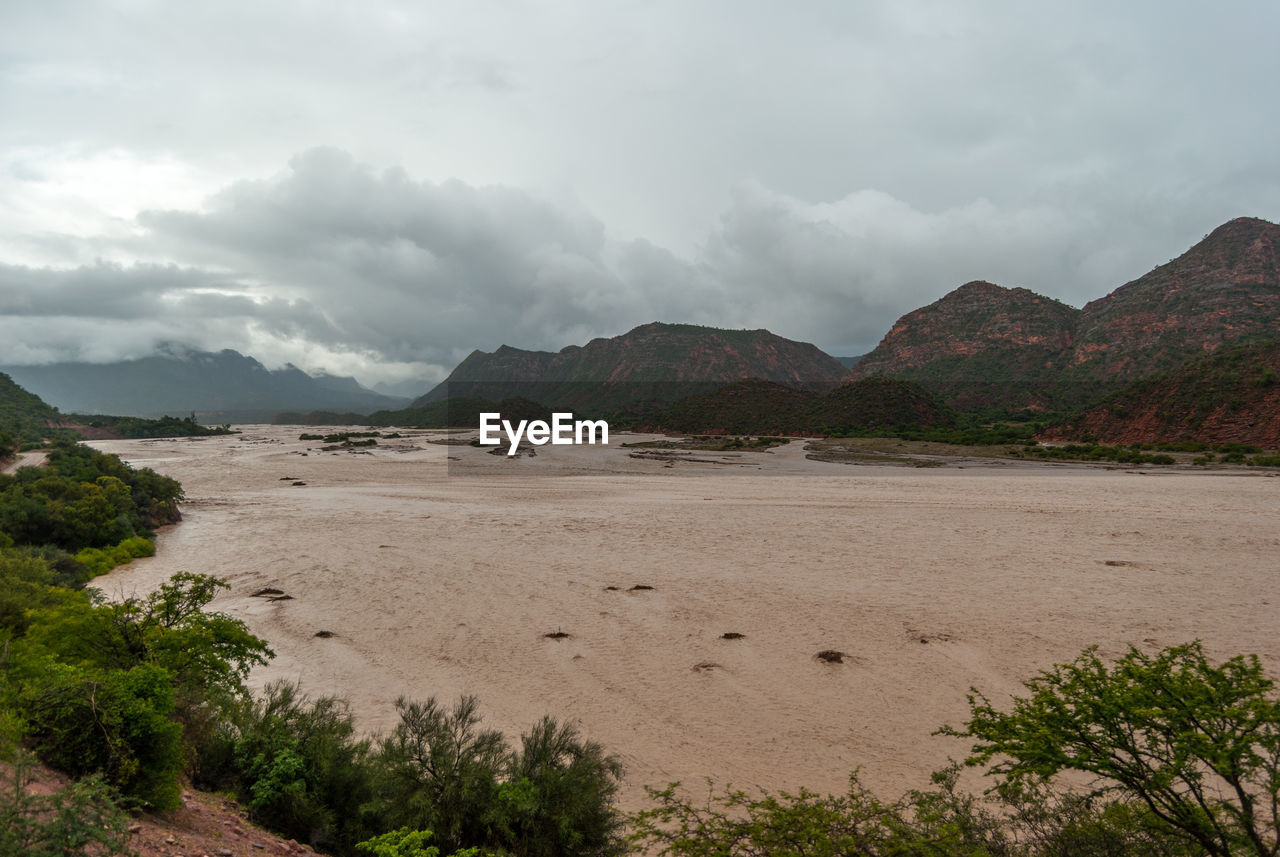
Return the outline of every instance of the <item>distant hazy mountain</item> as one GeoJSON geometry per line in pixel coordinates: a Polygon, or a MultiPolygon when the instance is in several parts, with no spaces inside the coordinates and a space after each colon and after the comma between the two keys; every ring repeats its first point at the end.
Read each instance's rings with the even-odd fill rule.
{"type": "Polygon", "coordinates": [[[140,416],[185,415],[194,412],[205,422],[269,422],[278,411],[324,409],[362,413],[404,405],[405,398],[386,396],[364,388],[352,378],[328,375],[312,376],[290,365],[278,370],[267,370],[260,362],[230,349],[215,353],[168,347],[164,352],[148,357],[106,364],[68,363],[5,368],[15,381],[64,412],[105,413],[140,416]]]}
{"type": "Polygon", "coordinates": [[[827,390],[837,384],[846,371],[842,363],[810,344],[792,341],[765,330],[728,330],[694,325],[650,323],[616,337],[595,339],[583,346],[569,346],[558,352],[530,351],[503,346],[492,353],[474,351],[443,382],[413,404],[418,405],[458,396],[494,399],[518,396],[549,404],[583,402],[599,407],[624,406],[636,398],[671,401],[693,389],[690,385],[718,385],[746,378],[758,378],[799,388],[827,390]]]}

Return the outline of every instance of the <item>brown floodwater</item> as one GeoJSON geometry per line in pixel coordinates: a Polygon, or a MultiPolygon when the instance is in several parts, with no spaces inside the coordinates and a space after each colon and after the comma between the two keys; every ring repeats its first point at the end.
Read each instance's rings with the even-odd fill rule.
{"type": "Polygon", "coordinates": [[[213,606],[247,622],[278,654],[253,680],[297,679],[309,693],[349,698],[361,727],[373,732],[393,725],[395,699],[476,695],[489,724],[515,736],[546,712],[573,721],[623,759],[627,769],[626,807],[642,804],[642,786],[681,780],[699,789],[704,776],[746,787],[841,789],[855,767],[868,785],[887,793],[927,784],[928,773],[967,750],[963,742],[930,734],[941,725],[962,723],[971,685],[1002,701],[1032,674],[1096,644],[1105,656],[1202,638],[1213,657],[1256,652],[1274,674],[1279,671],[1280,479],[1254,472],[1224,473],[973,462],[930,469],[826,463],[806,460],[802,444],[693,462],[636,459],[615,443],[609,449],[542,447],[536,458],[493,456],[475,448],[428,443],[438,432],[385,441],[366,453],[322,450],[295,427],[254,426],[235,437],[95,442],[94,446],[179,479],[185,487],[184,521],[160,534],[157,553],[96,581],[110,597],[145,592],[178,570],[216,574],[232,586],[213,606]],[[292,597],[273,601],[252,593],[275,588],[292,597]],[[816,657],[823,650],[844,653],[839,664],[816,657]]]}

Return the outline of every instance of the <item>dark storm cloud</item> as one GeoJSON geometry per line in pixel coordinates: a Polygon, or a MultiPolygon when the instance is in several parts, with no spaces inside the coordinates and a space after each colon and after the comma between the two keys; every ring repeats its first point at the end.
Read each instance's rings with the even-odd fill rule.
{"type": "Polygon", "coordinates": [[[324,317],[306,301],[250,296],[250,288],[223,274],[171,265],[101,263],[67,270],[0,265],[0,364],[42,363],[63,360],[88,360],[96,362],[137,357],[152,353],[159,344],[176,341],[215,350],[225,347],[247,347],[254,341],[246,334],[253,330],[281,339],[331,331],[324,317]]]}
{"type": "Polygon", "coordinates": [[[502,343],[551,350],[656,319],[732,327],[763,327],[843,353],[862,353],[873,346],[898,316],[973,278],[1032,288],[1079,304],[1158,264],[1137,224],[1105,234],[1089,214],[1042,205],[1006,210],[987,200],[927,213],[881,191],[859,191],[832,202],[810,203],[750,182],[742,184],[689,259],[645,240],[611,241],[601,220],[578,207],[553,204],[518,189],[416,180],[401,169],[376,170],[338,149],[306,150],[272,179],[236,182],[209,198],[200,211],[154,210],[137,216],[145,232],[121,244],[145,255],[183,259],[186,266],[102,263],[68,270],[0,266],[0,326],[13,330],[21,317],[43,333],[40,348],[27,347],[16,333],[0,361],[34,362],[87,353],[79,338],[87,336],[97,357],[134,356],[173,339],[209,349],[235,347],[273,363],[340,360],[356,354],[365,373],[377,377],[380,362],[414,368],[428,382],[447,371],[475,347],[491,350],[502,343]]]}
{"type": "Polygon", "coordinates": [[[285,360],[381,379],[439,375],[474,347],[557,347],[657,319],[767,328],[839,353],[870,349],[898,316],[975,277],[1030,288],[1079,306],[1179,253],[1218,224],[1241,214],[1280,220],[1279,115],[1271,108],[1280,6],[1262,1],[1032,4],[994,0],[773,3],[760,0],[584,4],[371,2],[323,7],[299,2],[11,4],[0,5],[0,257],[0,349],[46,360],[68,350],[108,357],[178,336],[198,347],[237,347],[274,364],[285,360]]]}
{"type": "Polygon", "coordinates": [[[643,298],[623,283],[603,261],[606,244],[603,224],[585,213],[554,207],[523,192],[504,188],[476,188],[455,180],[439,184],[414,181],[401,170],[374,171],[337,150],[321,148],[294,157],[287,172],[270,181],[238,183],[213,197],[203,212],[147,211],[138,220],[152,231],[147,242],[206,265],[252,270],[268,284],[263,291],[303,295],[324,313],[324,326],[299,322],[315,340],[331,347],[373,349],[395,361],[451,363],[479,344],[493,347],[510,338],[538,345],[565,342],[564,336],[602,332],[643,305],[643,298]]]}

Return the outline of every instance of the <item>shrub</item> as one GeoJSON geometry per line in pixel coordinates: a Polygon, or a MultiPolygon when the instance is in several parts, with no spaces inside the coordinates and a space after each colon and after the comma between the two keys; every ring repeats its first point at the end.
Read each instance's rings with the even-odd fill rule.
{"type": "Polygon", "coordinates": [[[154,543],[146,538],[134,536],[125,539],[112,548],[86,548],[75,554],[75,560],[85,568],[90,579],[105,574],[117,566],[127,564],[135,558],[153,556],[155,552],[154,543]]]}
{"type": "Polygon", "coordinates": [[[382,746],[381,755],[386,771],[386,788],[390,802],[388,819],[391,823],[434,831],[447,851],[492,840],[492,816],[499,776],[510,753],[500,732],[480,728],[481,719],[476,698],[464,695],[451,709],[432,697],[421,704],[402,697],[395,703],[401,719],[382,746]]]}
{"type": "Polygon", "coordinates": [[[633,816],[631,842],[652,853],[674,857],[864,857],[907,857],[911,855],[942,855],[964,857],[1009,853],[1009,843],[996,818],[979,805],[979,801],[957,792],[955,770],[935,774],[936,790],[910,793],[894,803],[881,801],[852,775],[845,794],[824,795],[803,789],[794,794],[786,792],[750,794],[740,790],[715,791],[711,782],[706,802],[694,803],[674,783],[662,791],[647,789],[656,806],[633,816]]]}
{"type": "MultiPolygon", "coordinates": [[[[378,836],[357,844],[355,848],[377,857],[438,857],[440,851],[437,847],[427,844],[432,837],[431,831],[415,831],[404,827],[378,836]]],[[[481,851],[477,848],[468,848],[453,853],[450,857],[481,857],[481,851]]]]}
{"type": "Polygon", "coordinates": [[[180,791],[177,780],[181,764],[180,728],[170,717],[174,707],[174,693],[169,673],[160,667],[144,664],[129,670],[94,671],[61,666],[51,669],[47,685],[26,688],[19,703],[27,725],[28,740],[38,756],[52,766],[76,777],[101,772],[112,785],[145,807],[164,810],[178,808],[180,791]]]}
{"type": "Polygon", "coordinates": [[[501,843],[514,854],[536,857],[565,857],[618,854],[621,849],[621,817],[613,804],[622,776],[621,762],[596,742],[584,740],[575,727],[546,716],[522,737],[521,748],[512,756],[497,798],[502,836],[501,843]]]}
{"type": "Polygon", "coordinates": [[[74,854],[125,854],[128,838],[128,818],[114,792],[100,777],[91,776],[46,795],[34,794],[27,790],[29,764],[21,755],[12,766],[12,774],[0,789],[0,854],[30,857],[62,857],[74,854]]]}
{"type": "Polygon", "coordinates": [[[275,830],[326,849],[347,853],[376,829],[370,807],[373,797],[373,769],[369,755],[370,741],[356,737],[353,719],[345,702],[333,697],[308,698],[293,684],[278,682],[267,685],[259,699],[233,708],[199,747],[196,781],[203,785],[234,788],[255,819],[275,830]]]}
{"type": "Polygon", "coordinates": [[[0,548],[0,638],[23,636],[30,622],[29,610],[51,603],[52,598],[51,588],[55,573],[44,560],[29,552],[11,548],[0,548]]]}
{"type": "Polygon", "coordinates": [[[943,733],[976,738],[970,764],[992,764],[988,772],[1012,781],[1050,777],[1067,770],[1093,775],[1099,784],[1092,794],[1115,793],[1143,811],[1144,821],[1162,834],[1215,857],[1275,855],[1280,849],[1278,793],[1280,789],[1280,703],[1256,656],[1234,657],[1216,666],[1208,661],[1198,641],[1149,655],[1133,648],[1109,668],[1090,648],[1073,663],[1055,667],[1024,683],[1031,695],[1014,699],[1012,711],[1002,713],[976,691],[970,696],[971,719],[964,730],[945,729],[943,733]]]}

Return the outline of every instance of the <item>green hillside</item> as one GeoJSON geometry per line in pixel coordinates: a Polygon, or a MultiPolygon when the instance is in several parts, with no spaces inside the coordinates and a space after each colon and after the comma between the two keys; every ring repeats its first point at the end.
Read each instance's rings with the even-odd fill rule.
{"type": "Polygon", "coordinates": [[[707,393],[686,397],[653,416],[648,428],[696,434],[809,435],[852,434],[901,430],[916,431],[954,427],[955,416],[921,385],[882,376],[874,376],[840,386],[822,395],[755,378],[736,382],[707,393]]]}
{"type": "Polygon", "coordinates": [[[19,386],[6,374],[0,372],[0,457],[4,457],[5,452],[25,444],[37,442],[51,433],[47,423],[58,421],[58,412],[38,397],[19,386]]]}
{"type": "Polygon", "coordinates": [[[1214,445],[1235,443],[1273,449],[1280,445],[1280,338],[1223,348],[1169,371],[1134,382],[1101,402],[1047,429],[1045,438],[1071,440],[1095,439],[1109,443],[1174,443],[1188,441],[1214,445]]]}

